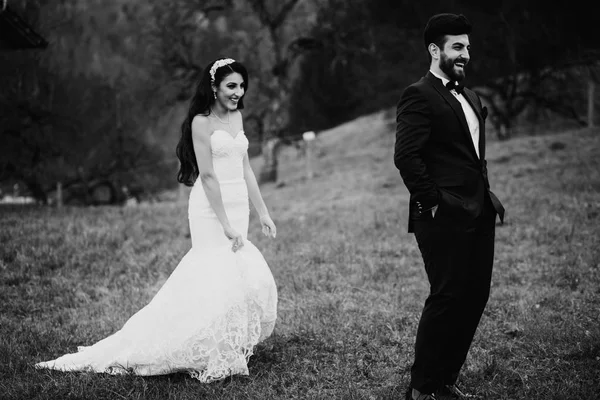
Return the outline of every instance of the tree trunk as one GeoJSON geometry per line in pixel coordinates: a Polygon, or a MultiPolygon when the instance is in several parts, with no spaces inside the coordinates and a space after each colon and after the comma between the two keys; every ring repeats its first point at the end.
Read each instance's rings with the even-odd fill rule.
{"type": "Polygon", "coordinates": [[[276,183],[278,180],[278,154],[282,144],[281,138],[273,137],[265,141],[262,148],[263,162],[259,177],[259,184],[268,183],[276,183]]]}

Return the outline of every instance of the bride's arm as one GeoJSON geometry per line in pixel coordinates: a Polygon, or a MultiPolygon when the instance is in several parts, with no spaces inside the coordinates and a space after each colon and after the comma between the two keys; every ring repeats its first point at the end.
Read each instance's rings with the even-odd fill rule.
{"type": "Polygon", "coordinates": [[[249,160],[248,154],[246,154],[243,161],[244,169],[244,176],[248,189],[248,194],[251,201],[259,216],[261,217],[269,215],[268,211],[263,199],[254,173],[251,167],[249,160]]]}
{"type": "Polygon", "coordinates": [[[191,126],[193,145],[199,172],[199,177],[209,202],[217,217],[226,232],[231,229],[231,225],[224,208],[219,183],[214,172],[212,160],[211,143],[210,139],[211,133],[207,117],[199,115],[193,119],[191,126]]]}
{"type": "Polygon", "coordinates": [[[248,154],[246,153],[243,160],[244,172],[244,176],[248,190],[248,194],[250,199],[260,218],[261,225],[262,225],[264,234],[274,237],[276,236],[276,228],[270,216],[261,194],[255,175],[250,164],[248,154]]]}

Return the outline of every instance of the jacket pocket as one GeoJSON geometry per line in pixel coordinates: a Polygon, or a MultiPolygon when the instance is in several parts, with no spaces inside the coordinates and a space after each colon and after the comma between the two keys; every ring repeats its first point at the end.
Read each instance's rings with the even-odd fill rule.
{"type": "Polygon", "coordinates": [[[442,189],[440,191],[441,196],[440,197],[440,205],[439,203],[440,208],[448,210],[454,210],[456,211],[465,209],[465,204],[464,200],[460,197],[446,190],[442,189]]]}
{"type": "Polygon", "coordinates": [[[450,187],[461,186],[465,184],[465,179],[463,175],[446,175],[448,176],[444,176],[438,177],[433,179],[436,184],[440,187],[450,187]]]}

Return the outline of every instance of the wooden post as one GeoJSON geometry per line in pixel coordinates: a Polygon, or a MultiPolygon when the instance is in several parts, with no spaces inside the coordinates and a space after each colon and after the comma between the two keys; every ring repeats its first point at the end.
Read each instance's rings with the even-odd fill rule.
{"type": "Polygon", "coordinates": [[[179,203],[185,203],[186,199],[186,195],[185,186],[184,184],[179,184],[179,186],[178,199],[179,203]]]}
{"type": "Polygon", "coordinates": [[[62,208],[63,204],[62,184],[61,182],[58,182],[56,186],[56,202],[57,208],[62,208]]]}
{"type": "Polygon", "coordinates": [[[587,117],[588,123],[588,127],[594,127],[594,117],[595,95],[595,83],[591,75],[588,79],[588,113],[587,117]]]}
{"type": "Polygon", "coordinates": [[[260,184],[272,182],[277,184],[278,180],[278,154],[283,142],[277,137],[272,137],[264,142],[262,146],[262,150],[263,162],[259,176],[259,182],[260,184]]]}
{"type": "Polygon", "coordinates": [[[313,131],[309,131],[304,133],[303,134],[303,139],[305,142],[305,148],[306,170],[306,175],[307,179],[312,179],[313,177],[312,158],[314,138],[315,140],[316,136],[313,131]]]}

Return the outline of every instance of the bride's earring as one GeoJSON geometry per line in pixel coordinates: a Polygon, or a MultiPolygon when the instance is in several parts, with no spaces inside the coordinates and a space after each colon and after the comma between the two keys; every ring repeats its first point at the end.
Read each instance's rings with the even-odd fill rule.
{"type": "Polygon", "coordinates": [[[217,98],[216,91],[213,92],[214,97],[215,101],[217,98]]]}

